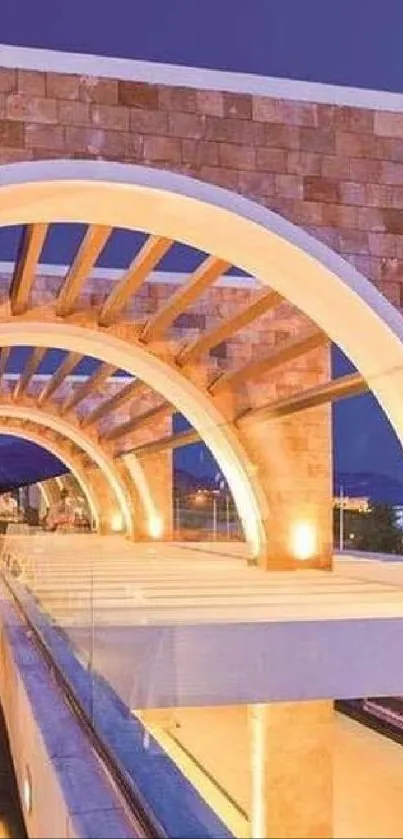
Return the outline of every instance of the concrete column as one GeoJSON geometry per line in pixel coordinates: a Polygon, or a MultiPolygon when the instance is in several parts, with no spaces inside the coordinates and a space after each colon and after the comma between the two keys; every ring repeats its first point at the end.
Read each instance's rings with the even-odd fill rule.
{"type": "Polygon", "coordinates": [[[267,535],[268,549],[262,564],[268,569],[317,568],[330,568],[332,559],[332,456],[330,407],[323,406],[298,413],[292,416],[248,424],[242,431],[243,440],[256,466],[267,500],[267,507],[264,523],[267,535]]]}
{"type": "Polygon", "coordinates": [[[331,839],[333,831],[333,707],[330,701],[292,702],[249,706],[249,725],[251,768],[251,839],[331,839]]]}

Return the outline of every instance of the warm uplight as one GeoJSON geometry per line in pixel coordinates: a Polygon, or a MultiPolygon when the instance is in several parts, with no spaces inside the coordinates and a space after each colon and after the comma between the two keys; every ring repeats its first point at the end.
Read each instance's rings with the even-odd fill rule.
{"type": "Polygon", "coordinates": [[[161,517],[156,515],[152,515],[149,519],[148,526],[149,534],[151,538],[155,539],[159,539],[163,536],[164,526],[163,521],[161,517]]]}
{"type": "Polygon", "coordinates": [[[32,807],[32,783],[30,773],[28,767],[26,767],[24,780],[23,783],[23,801],[25,810],[28,814],[31,813],[32,807]]]}
{"type": "Polygon", "coordinates": [[[317,536],[315,527],[310,522],[299,522],[294,527],[292,535],[292,552],[296,559],[303,561],[308,560],[315,556],[317,549],[317,536]]]}
{"type": "Polygon", "coordinates": [[[118,532],[122,531],[123,527],[123,520],[122,515],[120,512],[116,512],[112,517],[111,522],[111,528],[113,532],[118,532]]]}

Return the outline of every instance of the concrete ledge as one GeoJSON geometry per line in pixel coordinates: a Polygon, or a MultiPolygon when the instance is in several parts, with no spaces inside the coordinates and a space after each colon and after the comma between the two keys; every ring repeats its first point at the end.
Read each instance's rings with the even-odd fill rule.
{"type": "Polygon", "coordinates": [[[137,836],[107,775],[50,675],[48,669],[30,640],[29,633],[8,598],[4,584],[0,583],[0,698],[3,706],[15,771],[28,835],[39,839],[73,837],[94,837],[127,839],[137,836]]]}

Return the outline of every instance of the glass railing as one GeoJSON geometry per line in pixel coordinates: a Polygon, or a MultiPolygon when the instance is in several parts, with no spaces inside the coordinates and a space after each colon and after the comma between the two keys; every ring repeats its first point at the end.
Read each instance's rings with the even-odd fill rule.
{"type": "MultiPolygon", "coordinates": [[[[240,562],[238,556],[217,558],[212,554],[192,566],[185,547],[144,545],[141,558],[133,556],[133,545],[120,536],[102,537],[92,534],[44,533],[38,529],[16,526],[2,539],[2,574],[9,588],[63,676],[108,753],[155,825],[156,832],[171,837],[250,837],[247,761],[245,767],[245,782],[239,789],[231,766],[234,756],[228,724],[228,708],[224,717],[219,707],[179,708],[173,699],[181,695],[178,661],[187,654],[176,609],[179,603],[187,622],[198,621],[204,608],[201,593],[218,585],[233,564],[235,576],[240,562]],[[216,743],[219,736],[223,737],[222,757],[217,761],[216,743]],[[159,580],[163,566],[168,567],[163,593],[159,580]],[[215,561],[214,584],[210,572],[215,561]]],[[[192,663],[189,658],[188,679],[192,679],[192,663]]]]}

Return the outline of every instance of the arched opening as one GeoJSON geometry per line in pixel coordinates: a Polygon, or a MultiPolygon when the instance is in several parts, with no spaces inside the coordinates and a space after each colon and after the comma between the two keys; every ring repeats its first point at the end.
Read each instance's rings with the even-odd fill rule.
{"type": "MultiPolygon", "coordinates": [[[[39,423],[35,429],[34,423],[27,424],[23,427],[11,418],[8,421],[0,417],[0,433],[24,440],[28,440],[41,448],[44,448],[60,461],[75,478],[86,500],[94,522],[95,527],[98,531],[100,523],[100,512],[99,503],[91,485],[86,478],[85,470],[80,467],[73,457],[68,454],[65,447],[55,439],[50,440],[43,435],[43,425],[42,429],[39,423]]],[[[45,501],[49,507],[49,499],[42,481],[38,483],[44,493],[45,501]]]]}

